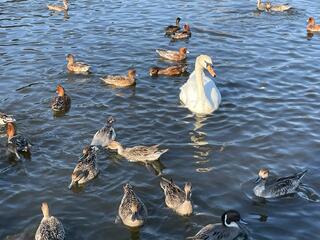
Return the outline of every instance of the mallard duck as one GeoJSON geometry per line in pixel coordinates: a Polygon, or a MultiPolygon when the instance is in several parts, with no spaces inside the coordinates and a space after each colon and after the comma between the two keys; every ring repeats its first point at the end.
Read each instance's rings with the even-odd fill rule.
{"type": "Polygon", "coordinates": [[[63,0],[63,6],[51,5],[47,5],[48,9],[54,11],[60,11],[58,12],[64,11],[68,11],[69,7],[68,4],[68,0],[63,0]]]}
{"type": "Polygon", "coordinates": [[[270,3],[272,2],[268,1],[267,1],[265,5],[265,10],[268,11],[283,12],[288,10],[292,8],[292,7],[287,4],[281,5],[274,5],[270,3]]]}
{"type": "Polygon", "coordinates": [[[191,33],[190,26],[187,24],[185,24],[182,31],[181,32],[177,32],[172,35],[171,36],[172,39],[175,40],[181,40],[186,39],[191,37],[191,33]]]}
{"type": "Polygon", "coordinates": [[[96,132],[92,140],[91,145],[99,146],[103,147],[107,147],[111,142],[111,141],[115,140],[116,136],[116,134],[114,129],[112,126],[115,121],[115,120],[111,115],[107,120],[106,125],[102,128],[96,132]]]}
{"type": "Polygon", "coordinates": [[[179,29],[180,31],[180,27],[179,24],[181,20],[178,16],[176,19],[176,25],[170,25],[165,28],[165,31],[166,35],[170,35],[178,31],[179,29]]]}
{"type": "Polygon", "coordinates": [[[230,240],[239,239],[236,237],[245,236],[246,236],[246,234],[240,227],[239,223],[241,220],[240,214],[237,211],[233,210],[227,210],[221,217],[221,223],[213,224],[209,224],[200,230],[196,235],[192,237],[188,237],[187,239],[198,240],[230,240]]]}
{"type": "Polygon", "coordinates": [[[129,161],[134,162],[141,162],[154,161],[159,159],[161,155],[168,151],[170,149],[158,149],[159,145],[147,146],[137,146],[129,148],[124,148],[120,143],[116,141],[112,141],[109,145],[108,148],[117,150],[118,154],[124,157],[129,161]]]}
{"type": "Polygon", "coordinates": [[[71,178],[71,182],[69,186],[69,189],[78,184],[79,185],[86,183],[93,179],[97,176],[99,172],[96,160],[96,151],[99,149],[95,146],[85,146],[83,149],[82,155],[73,171],[71,178]]]}
{"type": "Polygon", "coordinates": [[[30,152],[31,148],[31,144],[29,140],[25,137],[21,135],[16,134],[16,130],[14,125],[12,122],[8,122],[7,125],[7,129],[8,145],[8,149],[10,152],[15,154],[18,159],[20,159],[20,157],[19,152],[30,152]]]}
{"type": "Polygon", "coordinates": [[[150,76],[156,76],[160,75],[171,76],[178,76],[186,72],[187,66],[171,66],[166,68],[154,67],[150,68],[149,72],[150,76]]]}
{"type": "Polygon", "coordinates": [[[256,181],[256,185],[253,190],[255,195],[259,197],[266,198],[272,198],[281,197],[289,194],[296,193],[296,191],[300,184],[301,180],[305,174],[306,174],[307,170],[305,170],[301,172],[293,174],[293,175],[275,179],[269,179],[269,170],[264,168],[263,168],[261,169],[260,169],[258,178],[256,181]]]}
{"type": "Polygon", "coordinates": [[[119,207],[118,212],[119,216],[121,219],[124,225],[131,227],[138,227],[143,226],[145,222],[147,217],[147,210],[144,204],[140,199],[135,193],[131,185],[129,183],[125,185],[124,184],[123,191],[124,189],[124,194],[119,207]]]}
{"type": "Polygon", "coordinates": [[[136,82],[136,70],[134,69],[129,69],[128,71],[128,75],[126,76],[122,76],[110,75],[102,77],[101,80],[106,83],[109,84],[119,87],[126,87],[134,85],[136,82]]]}
{"type": "Polygon", "coordinates": [[[172,179],[170,181],[163,177],[160,181],[160,185],[164,192],[165,198],[165,202],[168,207],[172,209],[180,215],[183,216],[187,216],[192,214],[193,210],[191,199],[191,187],[192,189],[191,183],[186,183],[184,187],[184,191],[183,191],[175,184],[174,183],[172,179]]]}
{"type": "Polygon", "coordinates": [[[180,48],[179,51],[166,50],[162,49],[157,49],[156,51],[160,56],[161,57],[169,60],[176,61],[181,61],[185,59],[186,59],[188,51],[187,48],[180,48]]]}
{"type": "Polygon", "coordinates": [[[309,17],[307,23],[308,23],[307,26],[307,31],[310,32],[320,32],[320,25],[318,25],[315,23],[315,19],[313,17],[309,17]]]}
{"type": "Polygon", "coordinates": [[[51,107],[53,111],[58,112],[66,112],[70,109],[71,103],[71,98],[65,93],[65,89],[59,84],[58,86],[57,84],[56,92],[58,95],[54,97],[51,103],[51,107]]]}
{"type": "Polygon", "coordinates": [[[0,112],[0,126],[3,125],[5,125],[9,122],[14,122],[16,121],[12,115],[10,115],[3,113],[0,112]]]}
{"type": "Polygon", "coordinates": [[[61,240],[65,239],[65,231],[63,226],[61,222],[55,217],[50,215],[48,204],[45,201],[41,206],[42,214],[43,212],[43,217],[37,229],[35,236],[35,240],[61,240]]]}
{"type": "Polygon", "coordinates": [[[82,74],[88,74],[90,71],[90,66],[87,64],[80,62],[75,62],[75,59],[73,55],[72,54],[68,54],[66,58],[67,62],[67,67],[68,71],[73,72],[71,73],[82,74]]]}

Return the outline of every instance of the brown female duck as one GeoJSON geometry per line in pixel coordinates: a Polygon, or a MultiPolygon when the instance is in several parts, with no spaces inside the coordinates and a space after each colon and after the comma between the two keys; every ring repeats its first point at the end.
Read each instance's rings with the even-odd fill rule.
{"type": "Polygon", "coordinates": [[[320,25],[318,25],[315,23],[315,19],[313,17],[309,17],[307,23],[308,23],[307,26],[307,31],[310,32],[320,32],[320,25]]]}
{"type": "Polygon", "coordinates": [[[80,62],[76,62],[74,56],[72,54],[68,54],[66,58],[67,62],[67,67],[68,71],[73,72],[71,73],[82,74],[88,74],[90,69],[90,66],[87,64],[80,62]]]}
{"type": "Polygon", "coordinates": [[[173,61],[181,61],[185,59],[186,59],[188,51],[187,48],[180,48],[179,51],[166,50],[162,49],[157,49],[156,51],[162,58],[167,59],[173,61]]]}
{"type": "Polygon", "coordinates": [[[106,83],[112,85],[119,87],[127,87],[135,84],[136,82],[136,70],[134,69],[130,69],[128,70],[128,74],[127,76],[121,75],[110,75],[104,76],[101,80],[106,83]]]}
{"type": "Polygon", "coordinates": [[[179,76],[185,72],[186,72],[187,66],[171,66],[166,68],[154,67],[150,68],[149,72],[150,76],[157,76],[161,75],[168,76],[179,76]]]}

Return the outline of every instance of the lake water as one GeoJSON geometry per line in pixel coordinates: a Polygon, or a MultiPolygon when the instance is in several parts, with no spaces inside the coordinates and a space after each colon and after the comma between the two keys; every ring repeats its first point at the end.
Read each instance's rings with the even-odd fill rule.
{"type": "Polygon", "coordinates": [[[305,29],[307,17],[314,15],[319,22],[320,3],[309,0],[289,1],[295,8],[288,13],[258,13],[255,0],[233,1],[136,1],[70,0],[69,16],[48,11],[45,1],[23,0],[2,0],[0,4],[0,110],[15,115],[19,132],[29,136],[33,144],[32,159],[16,162],[6,156],[6,137],[3,131],[0,140],[0,239],[32,239],[42,217],[40,203],[47,200],[53,214],[64,223],[68,239],[113,239],[181,239],[194,234],[206,224],[219,222],[223,210],[236,209],[248,223],[247,227],[253,240],[299,240],[318,239],[320,234],[320,203],[296,196],[270,201],[260,201],[253,197],[252,184],[260,167],[268,167],[275,175],[287,175],[306,168],[310,170],[302,181],[317,193],[319,189],[320,123],[320,43],[320,34],[308,38],[305,29]],[[195,59],[200,53],[213,56],[217,78],[214,79],[222,95],[222,103],[218,111],[206,117],[196,117],[179,103],[179,87],[187,80],[188,76],[150,78],[148,70],[152,65],[166,66],[170,63],[160,60],[155,52],[156,48],[178,49],[185,46],[191,51],[187,60],[189,73],[193,71],[195,59]],[[80,191],[69,191],[70,175],[85,144],[89,144],[94,133],[102,127],[109,115],[116,117],[117,138],[126,146],[145,144],[159,144],[170,149],[153,168],[131,163],[111,152],[100,152],[98,156],[100,175],[80,191]],[[138,232],[132,232],[121,224],[114,222],[123,191],[122,186],[127,182],[131,183],[148,208],[149,216],[146,225],[138,232]],[[180,185],[189,180],[193,185],[194,215],[181,218],[166,208],[159,184],[159,170],[166,177],[171,177],[180,185]],[[139,75],[136,88],[116,89],[105,85],[99,79],[102,75],[125,73],[131,67],[135,67],[139,75]],[[54,117],[50,108],[50,102],[58,83],[62,84],[73,100],[70,112],[61,117],[54,117]],[[164,27],[175,22],[177,15],[190,24],[193,37],[188,41],[172,42],[162,34],[164,27]],[[66,53],[74,53],[76,59],[90,63],[93,73],[87,76],[77,76],[66,73],[66,53]]]}

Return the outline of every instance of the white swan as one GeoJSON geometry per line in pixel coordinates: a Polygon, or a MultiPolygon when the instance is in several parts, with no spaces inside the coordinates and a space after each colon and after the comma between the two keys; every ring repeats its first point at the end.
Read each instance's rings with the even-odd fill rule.
{"type": "Polygon", "coordinates": [[[214,82],[208,77],[204,74],[203,70],[207,69],[210,74],[214,77],[216,76],[212,66],[212,61],[210,57],[206,55],[201,55],[197,57],[195,65],[195,70],[191,74],[189,78],[185,84],[181,88],[180,95],[180,99],[189,110],[197,114],[209,114],[218,109],[219,105],[221,101],[221,95],[219,91],[214,82]]]}

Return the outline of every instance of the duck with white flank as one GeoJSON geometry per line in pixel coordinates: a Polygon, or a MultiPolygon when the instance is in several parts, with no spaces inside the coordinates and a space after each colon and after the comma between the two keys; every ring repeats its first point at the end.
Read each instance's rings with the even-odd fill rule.
{"type": "Polygon", "coordinates": [[[261,169],[260,169],[258,178],[256,181],[256,185],[253,190],[255,195],[259,197],[266,198],[272,198],[281,197],[289,194],[296,193],[297,188],[300,184],[301,180],[307,171],[307,170],[302,171],[297,173],[290,176],[273,179],[269,179],[269,170],[264,168],[263,168],[261,169]]]}
{"type": "Polygon", "coordinates": [[[56,89],[56,92],[58,95],[54,97],[51,103],[51,109],[55,112],[65,112],[69,111],[71,104],[71,98],[65,93],[65,89],[59,84],[56,89]]]}
{"type": "Polygon", "coordinates": [[[99,146],[103,147],[103,148],[108,146],[116,137],[116,135],[115,131],[113,127],[113,122],[114,124],[115,120],[111,115],[107,120],[106,125],[96,132],[92,140],[91,145],[99,146]]]}
{"type": "Polygon", "coordinates": [[[131,227],[138,227],[143,226],[145,222],[147,217],[147,210],[144,204],[140,199],[135,193],[133,190],[133,187],[129,184],[127,184],[123,186],[124,194],[119,207],[118,212],[119,216],[122,221],[124,225],[131,227]]]}
{"type": "Polygon", "coordinates": [[[173,180],[170,181],[162,177],[160,181],[160,185],[164,192],[165,198],[165,202],[168,207],[172,209],[178,214],[182,216],[187,216],[192,214],[193,210],[193,208],[191,200],[191,191],[192,187],[191,183],[186,183],[184,187],[184,191],[179,188],[176,184],[174,184],[173,180]]]}
{"type": "Polygon", "coordinates": [[[19,160],[20,158],[19,152],[30,152],[31,148],[31,144],[29,140],[25,137],[22,135],[17,134],[16,131],[14,124],[12,122],[8,122],[7,124],[7,128],[8,146],[8,151],[16,155],[16,156],[19,160]]]}
{"type": "Polygon", "coordinates": [[[35,240],[61,240],[65,239],[65,231],[63,226],[61,222],[55,217],[50,215],[48,204],[45,202],[43,202],[41,208],[43,215],[43,217],[39,226],[38,227],[37,232],[36,230],[35,240]]]}
{"type": "Polygon", "coordinates": [[[137,146],[129,148],[124,148],[120,143],[116,141],[112,141],[107,148],[112,149],[116,149],[118,154],[126,158],[128,161],[133,162],[147,162],[154,161],[159,159],[161,155],[168,151],[170,149],[159,149],[159,145],[145,146],[137,146]]]}
{"type": "Polygon", "coordinates": [[[71,178],[71,182],[69,186],[70,190],[73,186],[78,185],[84,184],[95,178],[98,174],[99,172],[96,160],[96,151],[99,149],[95,146],[85,146],[83,150],[82,156],[80,158],[74,170],[73,171],[71,178]]]}
{"type": "Polygon", "coordinates": [[[239,223],[241,220],[240,214],[237,211],[233,210],[227,210],[221,217],[221,223],[207,225],[199,231],[196,235],[192,237],[188,237],[187,239],[198,240],[233,240],[240,236],[245,236],[246,234],[241,228],[239,223]]]}

